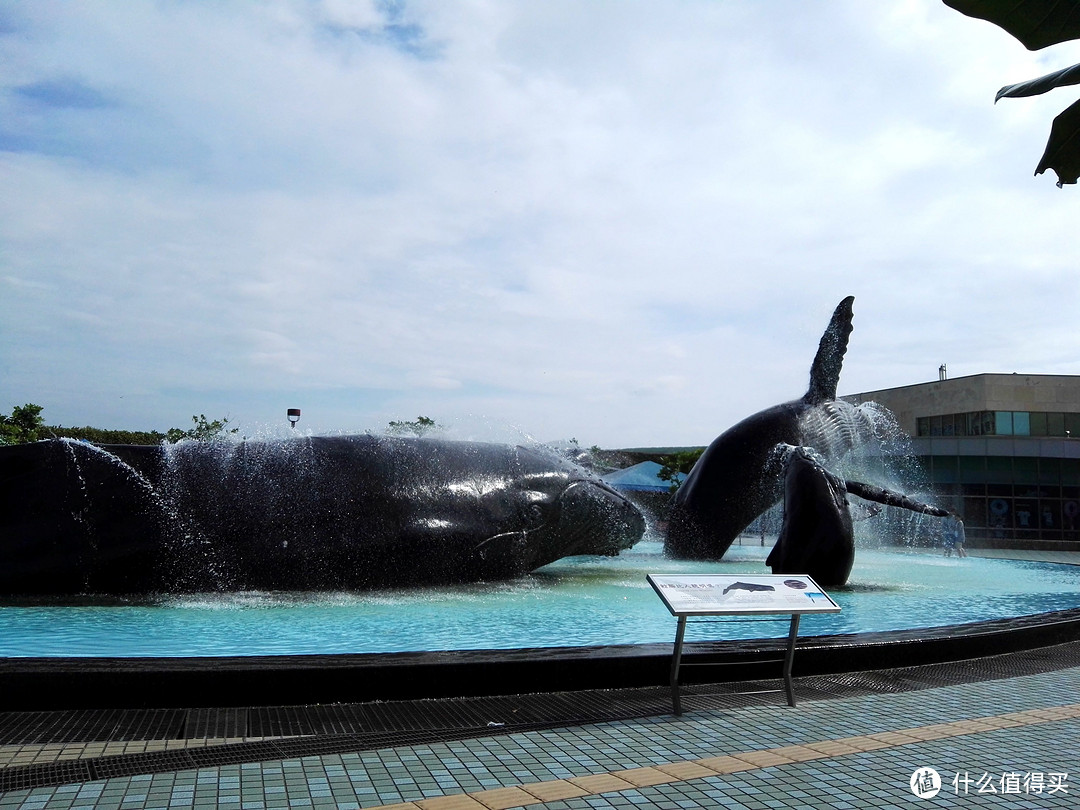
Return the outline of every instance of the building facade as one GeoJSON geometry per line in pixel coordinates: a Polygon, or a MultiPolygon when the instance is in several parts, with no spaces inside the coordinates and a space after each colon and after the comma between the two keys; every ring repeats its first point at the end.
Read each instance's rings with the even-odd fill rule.
{"type": "Polygon", "coordinates": [[[852,395],[843,399],[856,404],[873,400],[891,411],[910,440],[939,502],[962,516],[971,545],[1016,545],[1051,548],[1080,542],[1080,376],[1004,374],[982,374],[852,395]]]}

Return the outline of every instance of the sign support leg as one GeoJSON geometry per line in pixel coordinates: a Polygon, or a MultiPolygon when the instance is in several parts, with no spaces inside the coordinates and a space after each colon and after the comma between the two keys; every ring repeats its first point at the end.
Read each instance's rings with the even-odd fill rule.
{"type": "Polygon", "coordinates": [[[792,707],[796,706],[793,683],[791,674],[792,670],[794,654],[800,619],[800,614],[794,613],[791,618],[787,649],[784,664],[783,676],[788,705],[792,707]]]}
{"type": "Polygon", "coordinates": [[[679,616],[673,651],[673,655],[670,674],[670,683],[672,692],[673,714],[678,715],[682,714],[679,690],[679,671],[684,638],[687,620],[686,616],[679,616]]]}

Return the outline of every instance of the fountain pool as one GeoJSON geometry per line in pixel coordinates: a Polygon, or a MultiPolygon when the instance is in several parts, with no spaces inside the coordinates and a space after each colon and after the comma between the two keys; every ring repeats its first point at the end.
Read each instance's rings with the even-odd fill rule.
{"type": "MultiPolygon", "coordinates": [[[[675,624],[645,580],[646,573],[747,572],[768,573],[763,561],[770,546],[732,546],[722,563],[673,561],[663,557],[662,543],[648,538],[617,557],[567,557],[516,581],[437,588],[339,593],[254,592],[160,597],[151,601],[54,599],[0,604],[0,657],[144,657],[310,655],[591,646],[671,642],[675,624]]],[[[906,630],[994,620],[1080,607],[1080,567],[976,558],[946,558],[929,550],[859,550],[848,587],[830,592],[843,609],[840,614],[803,618],[801,636],[906,630]]],[[[782,637],[788,628],[786,618],[776,623],[699,624],[690,640],[782,637]]]]}

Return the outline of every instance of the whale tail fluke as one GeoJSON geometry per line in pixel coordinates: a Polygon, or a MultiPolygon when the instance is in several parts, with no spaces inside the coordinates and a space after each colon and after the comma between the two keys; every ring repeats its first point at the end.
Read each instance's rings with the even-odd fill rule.
{"type": "Polygon", "coordinates": [[[802,400],[810,404],[818,404],[835,399],[840,374],[850,335],[853,329],[852,325],[854,296],[848,296],[840,302],[833,314],[829,325],[821,338],[816,356],[811,367],[809,388],[802,400]]]}

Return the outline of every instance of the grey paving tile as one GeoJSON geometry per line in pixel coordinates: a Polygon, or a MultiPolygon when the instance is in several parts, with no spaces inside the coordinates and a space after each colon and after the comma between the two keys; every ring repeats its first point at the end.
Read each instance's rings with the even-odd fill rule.
{"type": "MultiPolygon", "coordinates": [[[[660,717],[380,750],[232,765],[0,794],[0,810],[47,810],[78,807],[127,808],[217,806],[256,810],[269,807],[364,807],[572,777],[954,721],[1057,705],[1080,696],[1080,670],[1073,670],[895,694],[808,702],[793,710],[785,706],[755,706],[734,710],[690,712],[681,718],[660,717]]],[[[964,807],[1025,807],[1035,795],[1038,808],[1075,807],[1080,783],[1080,720],[1073,719],[925,741],[822,760],[814,760],[546,803],[543,808],[712,807],[746,808],[912,806],[909,777],[916,768],[933,766],[942,774],[943,794],[964,800],[964,807]],[[1001,793],[1007,774],[1027,775],[1029,791],[1033,774],[1042,774],[1041,793],[1001,793]],[[980,794],[962,780],[983,776],[998,780],[999,792],[980,794]],[[1068,792],[1049,792],[1045,781],[1050,773],[1069,774],[1068,792]]]]}

